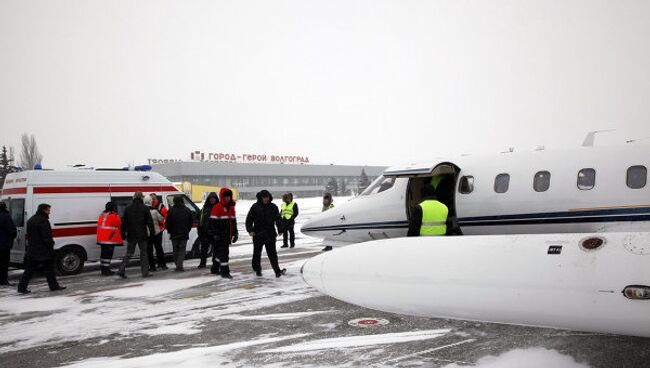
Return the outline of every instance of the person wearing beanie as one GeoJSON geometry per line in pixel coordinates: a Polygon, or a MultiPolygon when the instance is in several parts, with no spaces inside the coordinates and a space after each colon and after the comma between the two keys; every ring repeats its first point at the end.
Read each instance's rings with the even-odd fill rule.
{"type": "Polygon", "coordinates": [[[37,267],[42,266],[49,287],[51,291],[62,290],[67,288],[58,284],[55,273],[54,268],[55,253],[54,248],[55,242],[53,238],[51,226],[49,219],[51,206],[47,204],[39,204],[37,211],[27,222],[26,227],[27,242],[24,263],[24,271],[21,277],[18,287],[18,293],[27,294],[31,292],[27,287],[34,271],[37,267]]]}
{"type": "Polygon", "coordinates": [[[8,210],[5,202],[0,202],[0,286],[12,286],[8,280],[8,269],[10,261],[10,255],[14,240],[17,235],[17,230],[12,218],[8,210]]]}
{"type": "Polygon", "coordinates": [[[134,195],[133,203],[126,207],[122,220],[121,227],[121,233],[122,239],[126,239],[127,243],[127,248],[118,273],[121,278],[127,278],[126,273],[126,267],[130,259],[133,256],[136,246],[140,249],[140,264],[142,277],[150,277],[147,247],[147,241],[149,234],[153,234],[155,231],[152,217],[150,212],[143,202],[144,195],[140,192],[136,192],[134,195]]]}
{"type": "Polygon", "coordinates": [[[105,209],[99,216],[97,226],[97,244],[101,246],[100,265],[100,269],[102,276],[109,276],[115,273],[110,269],[110,265],[113,255],[115,246],[123,246],[123,241],[121,235],[121,220],[117,213],[117,208],[114,202],[106,202],[105,209]]]}
{"type": "Polygon", "coordinates": [[[257,202],[251,206],[246,219],[246,230],[253,239],[253,243],[254,249],[252,261],[252,267],[258,277],[262,277],[261,260],[262,249],[266,249],[266,253],[277,278],[281,277],[286,273],[286,269],[281,269],[279,265],[276,246],[276,240],[277,234],[276,229],[281,230],[280,214],[277,206],[272,203],[273,198],[271,194],[268,190],[263,190],[256,194],[257,202]]]}
{"type": "Polygon", "coordinates": [[[169,211],[167,217],[166,225],[169,236],[172,243],[174,257],[174,261],[176,266],[175,272],[184,272],[183,264],[186,251],[187,243],[189,239],[189,234],[192,229],[194,221],[194,217],[191,210],[185,206],[183,196],[179,195],[173,196],[173,205],[169,211]]]}
{"type": "Polygon", "coordinates": [[[210,214],[213,207],[220,201],[216,192],[209,193],[201,210],[199,217],[198,232],[200,243],[200,262],[198,266],[199,269],[206,267],[207,257],[211,243],[211,237],[209,233],[210,214]]]}

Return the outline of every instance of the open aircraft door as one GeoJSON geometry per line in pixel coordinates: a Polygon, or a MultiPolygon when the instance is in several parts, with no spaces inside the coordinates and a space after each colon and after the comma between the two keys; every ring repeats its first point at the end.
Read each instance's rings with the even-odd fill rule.
{"type": "Polygon", "coordinates": [[[384,172],[384,177],[397,179],[403,178],[408,180],[405,198],[405,207],[407,218],[410,218],[411,212],[414,207],[421,203],[424,198],[422,193],[425,186],[433,186],[436,190],[436,195],[437,199],[448,207],[449,211],[449,217],[451,226],[448,226],[448,235],[461,235],[460,227],[457,225],[455,203],[455,189],[460,171],[459,167],[453,163],[445,160],[441,160],[434,163],[418,164],[402,167],[390,168],[384,172]]]}

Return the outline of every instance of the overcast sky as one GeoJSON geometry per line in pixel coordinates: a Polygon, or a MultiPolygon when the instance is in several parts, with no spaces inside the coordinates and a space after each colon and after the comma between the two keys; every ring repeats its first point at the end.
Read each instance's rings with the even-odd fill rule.
{"type": "Polygon", "coordinates": [[[189,158],[190,151],[308,155],[316,163],[392,165],[444,155],[530,149],[542,144],[549,148],[579,145],[589,130],[615,128],[617,132],[600,136],[599,143],[610,144],[650,135],[650,1],[542,1],[512,0],[389,1],[369,0],[317,1],[237,0],[230,1],[0,0],[0,144],[18,146],[21,132],[36,134],[47,168],[79,163],[103,166],[123,166],[126,162],[143,163],[149,158],[189,158]]]}

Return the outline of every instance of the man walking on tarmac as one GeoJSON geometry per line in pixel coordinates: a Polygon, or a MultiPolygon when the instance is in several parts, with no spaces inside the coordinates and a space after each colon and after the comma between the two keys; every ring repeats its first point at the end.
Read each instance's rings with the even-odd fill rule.
{"type": "Polygon", "coordinates": [[[211,210],[219,201],[217,194],[215,192],[211,192],[207,197],[203,207],[200,213],[198,228],[198,232],[200,243],[200,263],[198,266],[199,269],[207,267],[206,266],[207,257],[212,239],[209,234],[209,223],[211,210]]]}
{"type": "Polygon", "coordinates": [[[423,190],[424,200],[417,206],[412,209],[409,221],[409,228],[407,236],[434,236],[445,235],[447,231],[448,207],[436,199],[435,190],[434,186],[426,185],[423,190]]]}
{"type": "Polygon", "coordinates": [[[293,248],[295,247],[295,231],[294,233],[295,218],[298,216],[299,212],[297,203],[294,202],[292,193],[287,193],[283,195],[283,202],[281,206],[281,211],[283,234],[283,243],[282,248],[288,247],[288,237],[290,241],[290,247],[293,248]]]}
{"type": "Polygon", "coordinates": [[[220,189],[220,202],[213,206],[210,215],[210,233],[213,239],[213,261],[211,269],[211,273],[216,274],[220,274],[222,278],[232,279],[229,267],[229,247],[231,243],[235,243],[238,239],[238,234],[235,209],[235,204],[232,191],[227,188],[220,189]]]}
{"type": "Polygon", "coordinates": [[[115,246],[123,246],[123,241],[121,235],[121,220],[117,213],[117,208],[114,202],[108,202],[105,206],[105,211],[99,216],[97,226],[97,244],[101,246],[100,265],[101,276],[109,276],[115,274],[110,268],[111,261],[113,256],[115,246]]]}
{"type": "Polygon", "coordinates": [[[154,233],[153,221],[149,209],[144,205],[143,200],[144,196],[142,192],[135,192],[132,204],[126,207],[122,220],[121,229],[122,238],[127,240],[127,249],[118,273],[121,278],[127,278],[126,273],[126,268],[129,261],[133,255],[137,245],[140,251],[140,265],[143,278],[151,276],[149,269],[147,250],[147,239],[149,235],[154,233]]]}
{"type": "MultiPolygon", "coordinates": [[[[323,196],[323,203],[322,212],[324,212],[330,209],[334,208],[333,200],[331,194],[327,192],[325,192],[323,196]]],[[[321,250],[324,251],[330,251],[334,248],[331,248],[333,247],[328,245],[321,250]]]]}
{"type": "Polygon", "coordinates": [[[26,294],[32,292],[27,288],[34,270],[40,265],[42,265],[50,290],[53,291],[66,289],[66,287],[59,285],[56,279],[54,268],[54,260],[55,256],[54,247],[55,243],[53,237],[49,218],[51,206],[47,204],[39,204],[37,211],[28,221],[26,225],[27,242],[24,263],[25,268],[18,286],[17,291],[22,294],[26,294]]]}
{"type": "Polygon", "coordinates": [[[14,286],[8,282],[8,269],[10,261],[10,255],[14,240],[17,235],[17,230],[10,213],[7,209],[5,202],[0,202],[0,286],[14,286]]]}
{"type": "Polygon", "coordinates": [[[281,230],[280,214],[276,205],[272,203],[272,197],[269,191],[263,190],[257,194],[257,201],[249,210],[246,220],[246,230],[253,239],[254,251],[252,261],[252,266],[257,276],[262,276],[261,261],[261,252],[265,247],[267,256],[275,273],[276,279],[287,273],[285,269],[280,269],[278,261],[276,246],[276,240],[277,234],[276,229],[281,230]]]}

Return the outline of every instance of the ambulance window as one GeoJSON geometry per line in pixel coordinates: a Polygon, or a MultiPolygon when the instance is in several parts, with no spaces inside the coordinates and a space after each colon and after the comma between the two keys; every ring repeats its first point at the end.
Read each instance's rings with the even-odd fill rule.
{"type": "Polygon", "coordinates": [[[117,214],[121,217],[123,217],[125,210],[126,207],[132,203],[133,203],[133,198],[129,196],[127,197],[111,197],[111,201],[116,204],[117,210],[117,214]]]}
{"type": "Polygon", "coordinates": [[[498,193],[504,193],[508,191],[509,185],[509,181],[510,177],[508,173],[504,173],[502,174],[498,174],[495,179],[494,188],[495,192],[498,193]]]}
{"type": "Polygon", "coordinates": [[[16,227],[24,227],[24,211],[25,199],[12,199],[10,203],[10,213],[14,223],[16,227]]]}
{"type": "Polygon", "coordinates": [[[577,179],[577,187],[581,190],[589,190],[593,189],[595,185],[596,173],[594,169],[590,168],[586,168],[579,171],[577,179]]]}
{"type": "Polygon", "coordinates": [[[550,172],[546,171],[540,171],[535,174],[533,186],[535,191],[538,192],[544,192],[548,190],[550,186],[550,182],[551,176],[550,172]]]}
{"type": "Polygon", "coordinates": [[[368,188],[361,193],[361,196],[365,196],[377,193],[380,193],[392,188],[395,182],[396,178],[386,178],[381,176],[373,182],[368,188]]]}
{"type": "Polygon", "coordinates": [[[627,186],[632,189],[640,189],[646,186],[647,180],[647,169],[645,166],[637,165],[636,166],[632,166],[628,168],[627,173],[627,186]]]}
{"type": "Polygon", "coordinates": [[[474,189],[474,177],[472,176],[464,176],[460,179],[459,188],[459,192],[463,194],[467,194],[471,193],[474,189]]]}
{"type": "Polygon", "coordinates": [[[195,222],[198,222],[199,218],[198,214],[200,212],[198,208],[186,195],[182,194],[178,194],[174,195],[168,195],[167,198],[167,202],[170,208],[173,206],[174,197],[178,197],[176,196],[182,197],[183,201],[183,204],[192,212],[193,216],[195,222]]]}

